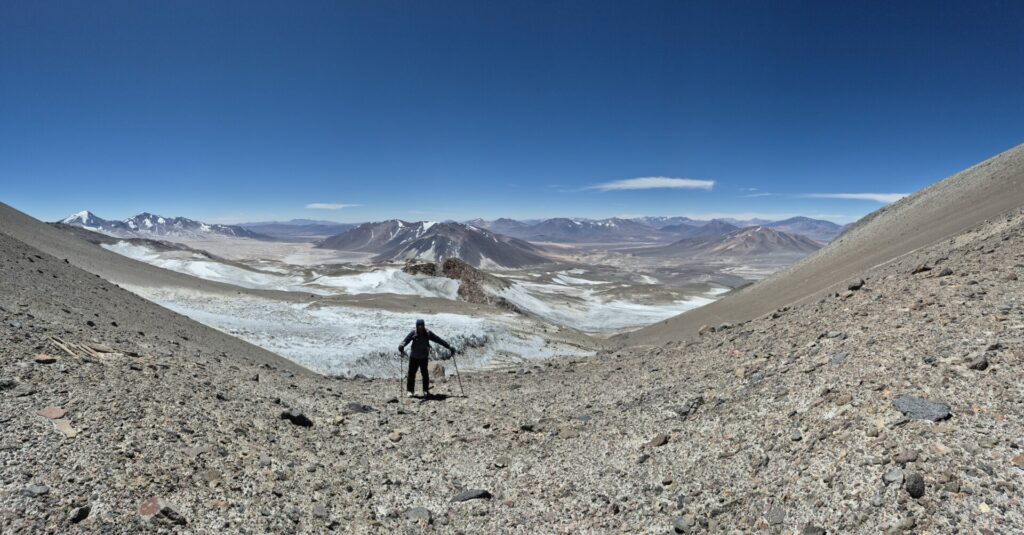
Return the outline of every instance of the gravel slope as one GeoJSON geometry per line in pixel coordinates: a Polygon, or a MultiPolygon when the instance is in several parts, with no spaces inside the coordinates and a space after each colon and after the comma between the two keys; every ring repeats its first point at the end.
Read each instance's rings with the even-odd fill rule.
{"type": "MultiPolygon", "coordinates": [[[[147,532],[214,533],[420,533],[664,533],[672,531],[750,533],[1006,533],[1024,530],[1021,380],[1019,370],[1024,358],[1024,214],[1018,212],[886,266],[860,273],[866,283],[848,291],[705,334],[689,342],[607,353],[586,361],[560,361],[463,377],[468,397],[394,402],[398,381],[341,381],[272,369],[198,348],[200,341],[131,336],[146,315],[137,312],[109,327],[102,312],[95,328],[77,325],[97,302],[130,303],[136,299],[45,255],[28,263],[32,251],[4,238],[5,274],[56,281],[35,287],[69,294],[70,315],[30,291],[3,301],[0,317],[0,417],[6,431],[0,439],[0,521],[5,533],[147,532]],[[53,333],[68,341],[101,340],[117,352],[90,357],[60,355],[53,365],[33,362],[53,333]],[[949,404],[949,418],[936,422],[905,418],[893,403],[905,394],[949,404]],[[38,410],[59,406],[78,436],[66,437],[38,410]],[[146,521],[138,507],[151,497],[159,497],[163,512],[146,521]],[[280,417],[291,408],[303,412],[313,425],[305,428],[280,417]],[[485,490],[491,498],[451,502],[465,490],[485,490]],[[49,277],[62,266],[82,276],[49,277]]],[[[442,395],[459,393],[456,381],[435,388],[442,395]]]]}

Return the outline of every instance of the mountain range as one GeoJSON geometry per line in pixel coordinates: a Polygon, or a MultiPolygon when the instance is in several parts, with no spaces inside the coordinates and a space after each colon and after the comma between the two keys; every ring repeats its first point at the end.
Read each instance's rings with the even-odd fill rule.
{"type": "Polygon", "coordinates": [[[653,217],[593,219],[575,218],[555,218],[531,222],[503,218],[491,221],[476,218],[465,223],[497,233],[530,241],[543,242],[591,244],[595,243],[660,242],[671,242],[679,240],[721,236],[742,228],[762,226],[793,234],[805,236],[822,244],[829,242],[841,233],[845,227],[829,221],[802,217],[795,217],[779,221],[770,221],[762,219],[741,220],[728,218],[705,220],[697,220],[681,216],[671,217],[653,217]]]}
{"type": "Polygon", "coordinates": [[[330,221],[302,219],[294,219],[286,221],[272,221],[245,223],[241,223],[236,226],[264,235],[280,239],[303,240],[322,238],[343,233],[356,227],[358,224],[348,223],[341,223],[330,221]]]}
{"type": "Polygon", "coordinates": [[[680,240],[669,245],[636,250],[633,254],[640,256],[706,258],[742,258],[784,255],[805,255],[816,251],[824,245],[804,236],[784,232],[764,226],[754,226],[733,230],[724,234],[700,235],[680,240]]]}
{"type": "Polygon", "coordinates": [[[482,228],[461,223],[411,222],[399,220],[386,221],[362,224],[342,234],[325,239],[318,244],[318,248],[375,253],[374,261],[383,262],[410,260],[414,259],[436,261],[457,257],[475,267],[515,268],[551,262],[539,247],[526,241],[494,233],[482,228]]]}
{"type": "Polygon", "coordinates": [[[63,219],[58,223],[84,228],[88,230],[119,237],[182,237],[197,238],[218,236],[264,240],[268,240],[273,238],[237,225],[210,224],[182,217],[164,217],[146,212],[141,213],[121,221],[103,219],[88,211],[82,211],[63,219]]]}

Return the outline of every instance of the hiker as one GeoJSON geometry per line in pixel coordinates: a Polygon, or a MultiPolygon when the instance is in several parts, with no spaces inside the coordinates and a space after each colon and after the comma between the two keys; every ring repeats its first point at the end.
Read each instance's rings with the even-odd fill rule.
{"type": "Polygon", "coordinates": [[[423,378],[423,392],[425,397],[430,396],[428,361],[431,341],[444,347],[454,354],[455,350],[445,341],[427,329],[423,319],[418,319],[414,330],[407,335],[399,347],[400,354],[405,355],[405,346],[412,342],[407,379],[407,397],[413,397],[415,389],[415,377],[418,368],[423,378]]]}

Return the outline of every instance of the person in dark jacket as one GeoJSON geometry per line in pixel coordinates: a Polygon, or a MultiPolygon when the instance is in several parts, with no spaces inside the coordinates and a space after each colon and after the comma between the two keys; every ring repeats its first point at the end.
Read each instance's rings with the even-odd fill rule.
{"type": "Polygon", "coordinates": [[[454,354],[455,350],[448,343],[427,329],[423,319],[418,319],[414,330],[407,335],[399,347],[400,354],[405,354],[405,347],[411,343],[411,347],[407,380],[407,397],[413,397],[415,389],[415,379],[417,368],[423,377],[423,388],[424,396],[430,396],[428,365],[428,360],[430,349],[430,341],[443,346],[454,354]]]}

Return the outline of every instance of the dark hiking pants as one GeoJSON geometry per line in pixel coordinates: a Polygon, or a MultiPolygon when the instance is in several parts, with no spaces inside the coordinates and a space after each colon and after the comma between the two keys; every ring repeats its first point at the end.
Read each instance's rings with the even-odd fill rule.
{"type": "Polygon", "coordinates": [[[424,393],[429,392],[429,379],[428,366],[429,360],[425,358],[423,359],[410,358],[407,379],[407,391],[414,394],[415,388],[415,380],[417,369],[419,370],[422,375],[423,381],[423,389],[424,393]]]}

